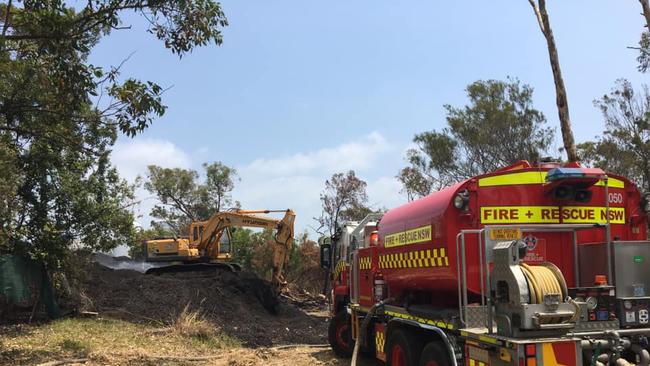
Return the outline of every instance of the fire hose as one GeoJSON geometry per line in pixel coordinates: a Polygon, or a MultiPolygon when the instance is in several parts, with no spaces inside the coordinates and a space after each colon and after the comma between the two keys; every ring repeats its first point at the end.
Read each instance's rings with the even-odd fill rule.
{"type": "Polygon", "coordinates": [[[371,307],[366,315],[363,320],[359,328],[359,332],[354,348],[351,362],[351,366],[357,366],[357,362],[359,350],[361,345],[366,346],[367,338],[367,329],[373,317],[375,316],[376,312],[384,306],[386,302],[393,300],[394,299],[390,298],[378,302],[371,307]]]}
{"type": "MultiPolygon", "coordinates": [[[[528,284],[531,304],[543,304],[545,296],[554,294],[560,296],[561,300],[565,299],[575,307],[575,311],[573,316],[567,321],[572,322],[576,322],[580,315],[580,307],[575,301],[567,296],[568,291],[565,280],[560,270],[554,265],[550,263],[546,263],[538,266],[532,266],[522,262],[520,265],[528,284]]],[[[552,318],[547,320],[550,323],[558,323],[561,319],[552,318]]]]}

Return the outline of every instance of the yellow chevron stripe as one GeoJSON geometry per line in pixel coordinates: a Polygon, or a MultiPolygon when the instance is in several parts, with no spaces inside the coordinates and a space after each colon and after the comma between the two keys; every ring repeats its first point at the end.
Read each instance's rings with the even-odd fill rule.
{"type": "Polygon", "coordinates": [[[440,267],[449,267],[449,259],[444,248],[436,248],[435,249],[385,254],[379,256],[379,267],[383,269],[406,268],[422,268],[439,266],[440,267]]]}
{"type": "Polygon", "coordinates": [[[344,260],[340,260],[342,261],[339,261],[333,272],[334,277],[335,279],[339,277],[340,273],[344,270],[347,265],[347,262],[344,260]]]}

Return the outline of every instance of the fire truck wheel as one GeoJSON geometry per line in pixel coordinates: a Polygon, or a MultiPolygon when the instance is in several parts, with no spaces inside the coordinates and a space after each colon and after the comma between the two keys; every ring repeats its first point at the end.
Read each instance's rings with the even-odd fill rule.
{"type": "Polygon", "coordinates": [[[328,334],[328,340],[334,352],[337,356],[347,358],[351,357],[354,347],[354,342],[351,335],[351,330],[350,326],[351,322],[350,317],[345,311],[341,311],[332,318],[329,325],[328,334]]]}
{"type": "Polygon", "coordinates": [[[386,366],[406,366],[415,365],[419,357],[420,352],[422,348],[422,342],[409,331],[401,329],[397,329],[390,335],[387,341],[387,351],[386,366]]]}
{"type": "Polygon", "coordinates": [[[419,366],[451,366],[449,359],[448,352],[443,345],[439,342],[431,342],[426,345],[422,351],[419,362],[419,366]]]}

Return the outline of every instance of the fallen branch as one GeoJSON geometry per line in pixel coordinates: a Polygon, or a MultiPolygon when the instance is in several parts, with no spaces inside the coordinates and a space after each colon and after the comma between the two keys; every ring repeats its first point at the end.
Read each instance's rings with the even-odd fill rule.
{"type": "Polygon", "coordinates": [[[159,355],[161,356],[151,355],[141,355],[140,357],[144,358],[161,360],[172,361],[205,361],[223,357],[223,355],[198,356],[190,356],[186,357],[180,356],[165,356],[159,355]]]}
{"type": "Polygon", "coordinates": [[[88,361],[88,359],[87,358],[84,358],[80,359],[68,359],[53,361],[51,361],[39,364],[36,366],[57,366],[76,363],[84,363],[88,361]]]}
{"type": "Polygon", "coordinates": [[[98,312],[86,311],[81,311],[77,314],[81,317],[95,317],[99,316],[99,314],[98,312]]]}
{"type": "Polygon", "coordinates": [[[271,349],[278,350],[293,348],[299,348],[303,347],[308,348],[328,348],[331,346],[328,344],[290,344],[286,345],[282,345],[271,347],[271,349]]]}

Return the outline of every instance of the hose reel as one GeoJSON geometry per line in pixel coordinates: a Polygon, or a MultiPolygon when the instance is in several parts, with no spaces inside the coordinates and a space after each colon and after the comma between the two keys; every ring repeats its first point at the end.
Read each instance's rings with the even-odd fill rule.
{"type": "Polygon", "coordinates": [[[534,332],[539,335],[555,335],[559,333],[564,333],[573,328],[579,316],[579,306],[569,298],[565,279],[558,267],[550,263],[543,263],[539,265],[530,265],[525,263],[520,259],[525,255],[526,245],[520,241],[498,243],[494,249],[494,266],[491,276],[491,284],[493,297],[492,302],[495,307],[495,318],[497,325],[497,332],[506,336],[530,335],[534,332]]]}
{"type": "Polygon", "coordinates": [[[561,295],[561,299],[565,299],[568,295],[566,283],[560,269],[551,263],[546,262],[540,265],[534,266],[525,263],[521,263],[520,266],[525,276],[528,283],[530,294],[530,303],[535,304],[542,304],[544,297],[553,294],[561,295]]]}

